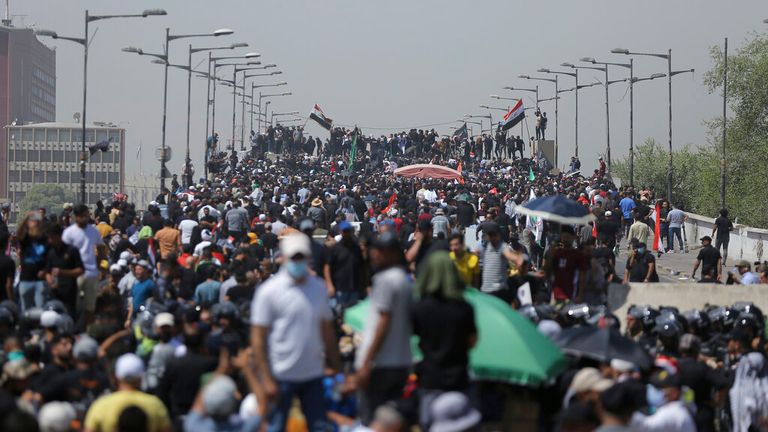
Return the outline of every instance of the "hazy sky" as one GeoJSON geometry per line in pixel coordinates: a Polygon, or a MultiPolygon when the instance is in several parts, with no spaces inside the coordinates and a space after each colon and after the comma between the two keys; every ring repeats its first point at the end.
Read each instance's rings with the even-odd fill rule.
{"type": "MultiPolygon", "coordinates": [[[[222,27],[236,30],[233,36],[179,40],[171,42],[171,63],[186,64],[188,43],[201,47],[246,42],[251,46],[237,52],[259,51],[263,63],[276,63],[284,74],[260,82],[288,81],[288,86],[268,90],[292,91],[293,96],[272,99],[278,112],[299,111],[306,115],[316,102],[338,123],[362,125],[365,134],[402,130],[410,127],[450,122],[468,114],[488,114],[478,105],[507,106],[488,95],[523,96],[528,107],[534,104],[532,94],[503,91],[504,86],[531,87],[537,83],[516,78],[520,74],[536,75],[537,68],[559,69],[562,61],[577,63],[580,57],[591,56],[600,61],[628,61],[627,57],[609,54],[610,48],[623,47],[637,51],[673,52],[673,70],[695,68],[696,72],[675,77],[673,86],[674,146],[703,143],[707,136],[703,121],[721,114],[719,94],[709,95],[702,83],[702,73],[711,67],[709,47],[721,44],[727,35],[731,49],[741,46],[750,32],[768,29],[761,21],[768,16],[765,0],[741,0],[736,3],[711,0],[683,1],[651,0],[640,2],[609,0],[493,1],[417,0],[290,0],[278,1],[216,0],[123,1],[111,0],[11,0],[16,23],[54,30],[63,35],[82,37],[84,9],[94,14],[137,13],[144,9],[162,7],[169,13],[163,17],[92,22],[89,62],[88,121],[111,121],[127,128],[128,175],[139,171],[155,176],[160,170],[152,151],[161,144],[163,66],[150,63],[150,58],[120,52],[120,47],[137,46],[148,52],[162,53],[165,26],[174,34],[205,33],[222,27]],[[140,142],[143,147],[141,162],[134,157],[140,142]]],[[[50,40],[44,41],[57,49],[57,118],[69,122],[82,105],[82,48],[76,44],[50,40]]],[[[635,144],[651,136],[664,143],[667,139],[667,89],[665,79],[635,85],[635,144]]],[[[594,166],[597,153],[605,149],[604,90],[597,86],[580,91],[580,155],[586,169],[594,166]]],[[[170,69],[169,76],[167,143],[174,148],[171,170],[177,172],[184,160],[186,113],[186,72],[170,69]]],[[[627,153],[628,146],[629,98],[626,84],[611,85],[611,142],[614,159],[627,153]]],[[[191,147],[196,167],[201,173],[205,118],[205,80],[193,77],[191,147]]],[[[574,117],[573,93],[562,94],[559,119],[560,165],[565,164],[573,151],[574,117]]],[[[226,141],[231,135],[231,93],[221,86],[217,94],[217,130],[226,141]]],[[[635,60],[635,76],[642,77],[667,70],[665,60],[640,57],[635,60]]],[[[548,133],[554,138],[554,101],[541,104],[550,118],[548,133]]],[[[603,78],[602,71],[580,71],[581,84],[603,78]]],[[[540,98],[553,97],[554,85],[540,81],[540,98]]],[[[612,67],[610,80],[627,77],[625,69],[612,67]]],[[[206,69],[205,53],[194,56],[193,65],[206,69]]],[[[572,78],[561,76],[561,89],[574,86],[572,78]]],[[[326,131],[312,125],[307,132],[327,137],[326,131]]],[[[503,112],[492,111],[495,123],[503,112]]],[[[449,134],[448,125],[435,128],[449,134]]]]}

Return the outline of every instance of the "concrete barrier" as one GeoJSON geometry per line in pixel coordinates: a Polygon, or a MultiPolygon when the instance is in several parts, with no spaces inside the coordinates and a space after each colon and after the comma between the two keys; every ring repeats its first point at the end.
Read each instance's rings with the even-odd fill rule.
{"type": "Polygon", "coordinates": [[[634,304],[648,304],[654,307],[663,306],[675,306],[681,311],[697,308],[702,309],[706,304],[723,305],[730,305],[739,301],[748,301],[752,302],[764,311],[768,311],[768,285],[731,285],[691,283],[687,284],[661,283],[633,283],[629,285],[612,284],[608,291],[608,306],[619,318],[623,323],[628,307],[634,304]]]}
{"type": "MultiPolygon", "coordinates": [[[[763,253],[768,244],[764,243],[768,240],[768,230],[750,227],[739,224],[734,224],[734,228],[730,235],[730,240],[728,250],[729,266],[735,260],[739,260],[743,259],[752,262],[762,261],[768,257],[763,253]]],[[[697,214],[688,213],[688,220],[685,225],[686,236],[690,246],[694,246],[699,244],[699,238],[706,235],[711,235],[715,219],[697,214]]]]}

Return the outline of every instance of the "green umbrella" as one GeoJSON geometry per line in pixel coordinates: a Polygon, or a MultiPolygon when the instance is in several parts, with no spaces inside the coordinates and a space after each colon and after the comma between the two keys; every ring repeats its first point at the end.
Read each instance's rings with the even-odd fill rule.
{"type": "MultiPolygon", "coordinates": [[[[530,321],[512,309],[507,304],[495,297],[470,288],[465,291],[464,297],[474,307],[476,323],[479,332],[477,344],[470,354],[470,365],[473,378],[506,382],[519,385],[536,386],[556,376],[566,368],[566,360],[558,348],[536,329],[530,321]]],[[[369,302],[364,301],[345,311],[345,322],[356,331],[361,331],[368,314],[369,302]]],[[[414,336],[412,341],[414,361],[421,360],[421,354],[417,347],[418,338],[414,336]]]]}

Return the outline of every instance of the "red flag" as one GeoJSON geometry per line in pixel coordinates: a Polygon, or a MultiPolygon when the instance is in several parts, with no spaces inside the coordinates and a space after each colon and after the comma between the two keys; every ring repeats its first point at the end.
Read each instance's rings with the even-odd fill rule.
{"type": "Polygon", "coordinates": [[[332,160],[330,166],[330,173],[335,173],[336,171],[337,170],[335,161],[332,160]]]}
{"type": "Polygon", "coordinates": [[[388,213],[395,201],[397,197],[397,196],[396,192],[393,192],[393,193],[390,198],[389,198],[387,207],[382,210],[381,213],[384,214],[388,213]]]}
{"type": "Polygon", "coordinates": [[[596,225],[596,221],[593,222],[592,234],[591,234],[593,238],[597,238],[598,236],[596,225]]]}
{"type": "Polygon", "coordinates": [[[653,248],[654,251],[658,251],[659,247],[661,226],[660,217],[661,205],[658,201],[655,208],[656,214],[653,248]]]}

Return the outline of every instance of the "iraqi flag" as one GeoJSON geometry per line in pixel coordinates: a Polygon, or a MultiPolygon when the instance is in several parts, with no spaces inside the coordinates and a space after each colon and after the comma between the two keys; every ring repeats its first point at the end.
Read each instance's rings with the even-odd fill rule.
{"type": "Polygon", "coordinates": [[[516,104],[512,107],[510,111],[505,114],[502,121],[499,124],[499,126],[502,131],[506,131],[510,129],[516,125],[525,118],[525,114],[522,99],[519,99],[516,104]]]}
{"type": "Polygon", "coordinates": [[[318,104],[315,104],[311,112],[309,117],[318,123],[319,125],[328,130],[330,130],[332,126],[332,119],[327,117],[320,108],[318,104]]]}

